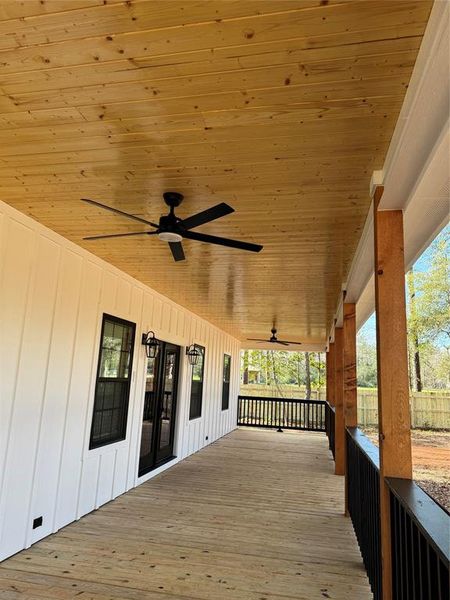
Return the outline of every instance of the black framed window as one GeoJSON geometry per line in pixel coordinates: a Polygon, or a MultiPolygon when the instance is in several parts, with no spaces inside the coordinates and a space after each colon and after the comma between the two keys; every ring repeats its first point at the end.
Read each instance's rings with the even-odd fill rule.
{"type": "Polygon", "coordinates": [[[197,364],[192,366],[191,390],[190,403],[190,409],[189,418],[190,420],[201,417],[202,409],[202,402],[203,386],[204,372],[205,348],[199,345],[195,344],[195,347],[199,353],[197,364]]]}
{"type": "Polygon", "coordinates": [[[223,370],[223,374],[222,397],[222,410],[227,410],[229,407],[230,382],[231,368],[231,356],[224,353],[223,370]]]}
{"type": "Polygon", "coordinates": [[[92,449],[125,439],[132,367],[133,352],[135,335],[135,324],[104,313],[103,317],[93,414],[89,448],[92,449]]]}

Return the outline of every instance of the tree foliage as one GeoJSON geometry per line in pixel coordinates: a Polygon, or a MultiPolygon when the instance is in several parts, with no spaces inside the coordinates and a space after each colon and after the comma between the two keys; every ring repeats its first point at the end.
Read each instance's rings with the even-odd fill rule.
{"type": "Polygon", "coordinates": [[[325,353],[290,352],[275,350],[246,350],[242,352],[241,369],[241,383],[259,383],[274,387],[289,384],[304,387],[307,381],[308,365],[309,369],[311,389],[319,389],[323,387],[325,382],[325,353]]]}
{"type": "Polygon", "coordinates": [[[358,336],[357,353],[357,385],[360,387],[368,387],[370,388],[377,387],[377,369],[376,348],[375,344],[373,344],[364,336],[358,336]]]}
{"type": "Polygon", "coordinates": [[[448,387],[450,382],[449,356],[450,352],[450,227],[448,227],[436,239],[429,248],[430,259],[428,268],[422,270],[412,269],[407,275],[407,286],[409,291],[408,314],[408,339],[409,345],[411,378],[417,391],[424,387],[433,388],[448,387]]]}
{"type": "Polygon", "coordinates": [[[448,227],[440,237],[432,243],[430,266],[426,271],[412,271],[408,274],[409,280],[413,279],[415,291],[413,307],[409,306],[408,323],[409,331],[418,336],[419,344],[436,343],[450,348],[450,228],[448,227]]]}
{"type": "MultiPolygon", "coordinates": [[[[419,262],[406,276],[408,343],[410,378],[410,386],[418,391],[422,389],[450,388],[450,227],[447,227],[430,246],[427,251],[428,260],[419,262]]],[[[364,387],[373,387],[377,386],[376,363],[376,345],[364,335],[358,334],[358,385],[364,387]]]]}

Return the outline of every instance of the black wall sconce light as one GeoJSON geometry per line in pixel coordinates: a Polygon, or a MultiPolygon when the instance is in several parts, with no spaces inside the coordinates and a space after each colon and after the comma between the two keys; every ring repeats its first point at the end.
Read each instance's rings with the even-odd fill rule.
{"type": "Polygon", "coordinates": [[[197,347],[193,344],[186,348],[186,354],[188,358],[189,364],[193,366],[197,364],[200,356],[200,351],[196,348],[197,347]]]}
{"type": "Polygon", "coordinates": [[[155,358],[159,350],[160,344],[159,340],[157,340],[153,331],[151,331],[142,334],[142,343],[145,347],[146,353],[147,358],[155,358]]]}

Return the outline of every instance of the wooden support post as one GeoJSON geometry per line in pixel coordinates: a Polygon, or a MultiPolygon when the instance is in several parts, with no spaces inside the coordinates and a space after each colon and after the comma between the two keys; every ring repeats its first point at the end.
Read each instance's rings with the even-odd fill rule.
{"type": "Polygon", "coordinates": [[[327,396],[327,400],[331,407],[335,405],[335,382],[334,384],[335,376],[335,364],[334,343],[329,343],[329,349],[326,355],[326,376],[327,396]]]}
{"type": "MultiPolygon", "coordinates": [[[[345,427],[357,427],[357,381],[356,358],[356,307],[354,303],[344,303],[343,308],[343,324],[344,380],[344,417],[345,427]]],[[[345,469],[346,480],[345,485],[345,514],[349,516],[348,506],[347,463],[345,469]]],[[[345,461],[347,459],[345,452],[345,461]]]]}
{"type": "Polygon", "coordinates": [[[343,383],[344,371],[343,340],[343,328],[335,328],[335,345],[334,349],[335,357],[335,444],[335,474],[340,475],[345,475],[345,429],[344,406],[344,381],[343,383]]]}
{"type": "Polygon", "coordinates": [[[344,317],[343,328],[344,362],[344,405],[345,427],[357,427],[357,383],[356,360],[356,309],[354,303],[344,303],[343,308],[344,317]]]}
{"type": "Polygon", "coordinates": [[[374,204],[375,266],[375,291],[377,327],[378,401],[379,419],[380,463],[380,510],[383,600],[392,600],[392,572],[390,507],[389,490],[386,483],[386,477],[412,479],[412,469],[408,370],[403,235],[403,216],[401,210],[379,211],[377,207],[383,191],[382,186],[375,189],[374,204]]]}

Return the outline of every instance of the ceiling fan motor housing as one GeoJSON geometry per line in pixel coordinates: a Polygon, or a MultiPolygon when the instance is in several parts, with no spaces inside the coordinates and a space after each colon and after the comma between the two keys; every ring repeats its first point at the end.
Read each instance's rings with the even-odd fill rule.
{"type": "Polygon", "coordinates": [[[161,216],[159,221],[158,236],[162,241],[171,242],[181,242],[183,238],[180,232],[179,220],[172,211],[167,215],[161,216]]]}
{"type": "Polygon", "coordinates": [[[163,193],[163,197],[165,202],[169,207],[174,208],[179,206],[183,200],[184,196],[181,193],[169,191],[163,193]]]}
{"type": "Polygon", "coordinates": [[[173,214],[168,214],[170,215],[164,215],[160,217],[159,224],[159,229],[162,231],[172,231],[180,228],[178,226],[178,221],[177,217],[173,214]]]}

